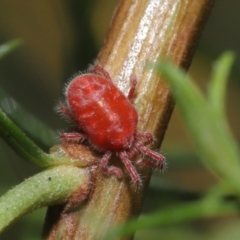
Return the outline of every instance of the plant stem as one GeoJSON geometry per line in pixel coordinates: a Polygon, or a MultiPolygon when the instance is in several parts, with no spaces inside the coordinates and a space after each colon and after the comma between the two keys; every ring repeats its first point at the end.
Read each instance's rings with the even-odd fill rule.
{"type": "Polygon", "coordinates": [[[73,192],[77,190],[80,186],[82,187],[89,183],[89,174],[87,168],[83,169],[71,166],[64,165],[55,167],[44,171],[26,180],[9,191],[0,198],[0,233],[13,222],[17,220],[20,217],[28,213],[41,207],[62,203],[66,201],[73,192]]]}

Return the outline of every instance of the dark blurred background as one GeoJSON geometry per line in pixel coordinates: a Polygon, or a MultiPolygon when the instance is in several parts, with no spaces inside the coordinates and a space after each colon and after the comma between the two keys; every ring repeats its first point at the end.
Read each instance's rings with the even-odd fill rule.
{"type": "MultiPolygon", "coordinates": [[[[57,131],[67,126],[64,122],[53,110],[61,96],[64,85],[73,74],[86,68],[95,58],[102,43],[114,9],[117,4],[118,0],[37,0],[33,1],[21,0],[0,0],[0,45],[12,39],[21,38],[24,44],[0,62],[0,105],[9,116],[40,146],[46,151],[57,142],[57,131]]],[[[143,209],[144,213],[150,213],[167,205],[184,202],[198,198],[201,193],[213,185],[216,179],[199,161],[180,115],[176,107],[173,114],[161,151],[167,157],[168,169],[164,174],[154,174],[143,209]]],[[[240,99],[240,62],[239,58],[240,52],[240,2],[236,0],[217,0],[198,46],[195,56],[190,69],[191,74],[204,91],[211,71],[211,64],[224,50],[233,50],[236,54],[236,59],[230,80],[228,84],[226,107],[229,121],[236,138],[240,138],[240,109],[239,105],[240,99]]],[[[212,239],[239,239],[240,232],[238,219],[230,218],[202,221],[197,221],[187,224],[182,224],[166,228],[156,228],[137,232],[136,240],[153,239],[185,239],[212,239]]],[[[4,194],[7,190],[40,170],[21,159],[0,139],[0,195],[4,194]]],[[[0,239],[29,239],[33,240],[40,239],[44,216],[46,209],[41,209],[23,218],[1,235],[0,239]]]]}

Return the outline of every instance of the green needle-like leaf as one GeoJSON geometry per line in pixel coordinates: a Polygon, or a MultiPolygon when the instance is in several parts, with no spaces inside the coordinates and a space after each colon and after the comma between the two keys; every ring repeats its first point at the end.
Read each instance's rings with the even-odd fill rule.
{"type": "Polygon", "coordinates": [[[234,58],[234,54],[231,52],[226,52],[226,53],[222,55],[220,59],[214,64],[214,66],[208,90],[208,96],[210,103],[215,110],[218,111],[221,116],[224,116],[224,106],[225,98],[224,100],[227,80],[230,72],[230,70],[233,64],[234,58]]]}
{"type": "Polygon", "coordinates": [[[16,152],[18,154],[23,158],[30,162],[31,162],[41,167],[47,167],[52,165],[53,160],[49,155],[45,153],[35,144],[16,126],[0,108],[0,135],[16,152]]]}
{"type": "MultiPolygon", "coordinates": [[[[233,138],[228,125],[224,118],[220,117],[213,104],[209,103],[203,96],[200,91],[190,78],[181,70],[168,61],[155,64],[156,71],[164,76],[171,86],[172,91],[190,133],[193,141],[201,159],[216,173],[223,179],[234,185],[240,195],[240,175],[239,152],[237,144],[233,138]]],[[[224,71],[223,76],[228,76],[224,71]]],[[[228,71],[229,67],[226,67],[225,70],[228,71]]],[[[225,82],[225,80],[221,80],[221,82],[225,82]]],[[[226,59],[224,56],[222,60],[226,59]]],[[[222,64],[220,60],[220,67],[222,64]]],[[[219,94],[219,96],[223,94],[219,94]]]]}
{"type": "Polygon", "coordinates": [[[31,114],[27,111],[16,101],[8,94],[2,89],[0,89],[0,104],[2,109],[14,123],[15,123],[32,139],[38,144],[43,147],[43,148],[48,150],[51,147],[56,144],[58,137],[57,133],[52,130],[38,119],[31,114]]]}
{"type": "Polygon", "coordinates": [[[230,215],[238,212],[238,208],[236,204],[231,202],[217,201],[219,200],[213,201],[211,198],[211,201],[202,201],[202,200],[190,203],[163,209],[157,213],[146,216],[141,216],[138,220],[134,220],[130,221],[124,225],[116,227],[112,231],[108,233],[105,239],[108,240],[112,239],[116,239],[120,236],[132,235],[135,231],[158,226],[166,226],[178,223],[186,222],[187,221],[191,221],[202,218],[208,218],[213,217],[217,215],[218,216],[230,215]]]}
{"type": "Polygon", "coordinates": [[[11,52],[17,48],[22,44],[22,40],[16,39],[17,40],[13,40],[6,43],[2,45],[0,45],[0,60],[6,56],[11,52]]]}

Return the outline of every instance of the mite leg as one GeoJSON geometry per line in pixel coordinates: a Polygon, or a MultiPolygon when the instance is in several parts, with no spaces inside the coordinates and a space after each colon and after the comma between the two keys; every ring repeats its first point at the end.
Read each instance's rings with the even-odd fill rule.
{"type": "Polygon", "coordinates": [[[128,96],[127,96],[129,100],[133,100],[132,99],[136,91],[137,80],[135,75],[132,74],[130,77],[130,89],[128,93],[128,96]]]}
{"type": "Polygon", "coordinates": [[[102,158],[100,162],[100,166],[104,173],[104,174],[109,175],[114,175],[118,178],[122,178],[122,170],[120,168],[114,167],[113,166],[109,167],[108,164],[110,158],[112,154],[110,151],[107,151],[102,158]]]}
{"type": "Polygon", "coordinates": [[[108,80],[112,82],[112,80],[109,74],[103,67],[98,64],[96,64],[92,65],[89,69],[89,72],[97,74],[102,76],[108,80]]]}
{"type": "Polygon", "coordinates": [[[147,159],[142,158],[138,160],[133,164],[137,167],[141,167],[144,166],[151,167],[149,168],[160,170],[160,171],[165,169],[166,168],[165,164],[166,165],[165,161],[164,163],[160,165],[159,162],[157,162],[153,160],[152,161],[148,159],[147,159]]]}
{"type": "MultiPolygon", "coordinates": [[[[163,170],[162,169],[164,168],[165,164],[165,160],[164,156],[148,148],[141,143],[140,142],[136,142],[135,145],[138,150],[139,148],[139,151],[145,155],[149,156],[151,158],[156,161],[157,161],[156,166],[155,168],[163,170]]],[[[144,160],[145,162],[147,161],[145,160],[144,160]]],[[[150,165],[153,163],[149,164],[150,165]]]]}
{"type": "Polygon", "coordinates": [[[129,159],[132,159],[135,155],[139,153],[138,149],[134,148],[133,148],[126,150],[126,152],[128,156],[129,159]]]}
{"type": "Polygon", "coordinates": [[[146,139],[146,141],[142,142],[143,145],[147,145],[153,143],[154,139],[152,134],[147,132],[141,133],[142,132],[137,132],[136,135],[137,138],[146,139]]]}
{"type": "Polygon", "coordinates": [[[76,132],[71,132],[73,133],[66,133],[60,134],[60,138],[64,141],[69,142],[73,142],[77,143],[82,141],[86,139],[86,135],[76,132]]]}
{"type": "Polygon", "coordinates": [[[126,152],[123,151],[119,153],[119,156],[123,163],[133,182],[135,186],[139,187],[141,185],[141,181],[140,177],[132,163],[129,159],[126,153],[126,152]]]}

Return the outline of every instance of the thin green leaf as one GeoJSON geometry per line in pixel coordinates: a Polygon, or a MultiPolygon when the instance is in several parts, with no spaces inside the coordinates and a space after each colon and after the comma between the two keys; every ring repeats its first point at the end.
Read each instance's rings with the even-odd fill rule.
{"type": "Polygon", "coordinates": [[[21,45],[23,42],[22,40],[18,39],[14,40],[13,40],[6,43],[2,45],[0,45],[0,60],[6,56],[21,45]]]}
{"type": "Polygon", "coordinates": [[[47,167],[52,165],[53,158],[49,156],[49,155],[45,153],[35,144],[16,126],[0,108],[0,135],[16,152],[18,154],[23,158],[28,161],[33,163],[41,167],[47,167]]]}
{"type": "Polygon", "coordinates": [[[230,182],[236,188],[238,193],[240,193],[240,173],[239,152],[237,144],[232,136],[227,123],[223,118],[219,117],[219,114],[215,111],[210,103],[206,101],[200,91],[187,75],[171,63],[167,61],[163,62],[157,63],[155,67],[156,72],[163,75],[170,84],[172,91],[189,131],[191,134],[193,142],[198,152],[200,158],[216,173],[223,179],[230,182]]]}
{"type": "Polygon", "coordinates": [[[47,150],[51,147],[56,144],[58,138],[56,133],[38,119],[32,115],[22,107],[10,96],[6,93],[5,92],[4,90],[0,89],[0,106],[2,109],[9,117],[14,122],[30,137],[42,147],[47,150]]]}
{"type": "Polygon", "coordinates": [[[80,155],[77,159],[73,158],[74,157],[69,158],[67,152],[66,154],[59,144],[52,147],[49,154],[46,153],[33,142],[19,127],[14,124],[11,120],[0,108],[0,135],[17,154],[24,159],[38,166],[43,167],[47,167],[59,165],[63,164],[67,164],[81,167],[86,165],[88,162],[88,160],[84,154],[82,160],[80,155]]]}
{"type": "Polygon", "coordinates": [[[146,216],[141,216],[138,220],[134,220],[130,221],[124,225],[115,228],[107,234],[106,239],[115,239],[120,236],[125,236],[133,234],[135,231],[158,226],[166,226],[178,223],[186,222],[187,221],[191,221],[203,218],[210,218],[216,216],[224,216],[233,214],[238,212],[238,208],[237,204],[230,202],[226,202],[215,199],[213,202],[212,198],[211,201],[204,201],[200,200],[195,202],[189,203],[163,209],[157,213],[146,216]]]}
{"type": "Polygon", "coordinates": [[[231,67],[232,67],[234,59],[234,54],[231,52],[226,52],[218,59],[214,65],[213,71],[211,76],[211,80],[208,89],[208,96],[210,103],[215,110],[222,116],[224,116],[224,106],[225,98],[224,100],[227,80],[229,76],[231,67]]]}

